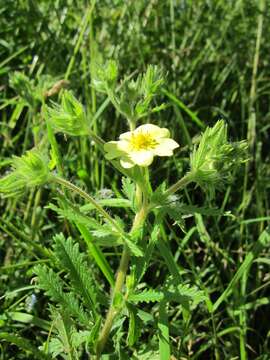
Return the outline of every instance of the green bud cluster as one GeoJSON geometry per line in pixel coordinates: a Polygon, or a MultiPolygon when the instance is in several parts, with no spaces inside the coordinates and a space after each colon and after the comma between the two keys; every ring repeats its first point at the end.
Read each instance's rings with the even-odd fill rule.
{"type": "Polygon", "coordinates": [[[25,189],[43,185],[50,180],[49,161],[48,157],[42,152],[38,149],[34,148],[21,157],[13,157],[12,163],[12,167],[13,171],[1,179],[0,180],[0,192],[5,197],[21,195],[25,192],[25,189]]]}
{"type": "Polygon", "coordinates": [[[108,61],[105,65],[97,67],[96,66],[93,83],[97,91],[105,92],[119,113],[126,117],[131,127],[135,129],[137,120],[150,114],[164,109],[165,105],[161,104],[160,106],[152,107],[151,103],[154,97],[159,91],[164,82],[162,73],[157,66],[150,65],[145,73],[140,75],[134,80],[130,80],[130,78],[124,78],[119,88],[116,88],[118,76],[118,68],[115,61],[108,61]]]}
{"type": "Polygon", "coordinates": [[[112,60],[110,60],[103,65],[95,66],[95,71],[94,75],[93,84],[97,91],[107,93],[108,89],[113,90],[114,90],[117,82],[118,76],[118,68],[116,62],[112,60]]]}
{"type": "Polygon", "coordinates": [[[66,90],[63,93],[61,100],[61,105],[54,103],[52,107],[46,106],[45,111],[45,115],[52,127],[56,132],[62,132],[69,135],[74,136],[87,135],[89,134],[89,130],[86,115],[83,106],[73,95],[70,91],[66,90]]]}
{"type": "Polygon", "coordinates": [[[221,188],[225,182],[229,180],[232,170],[247,159],[247,145],[246,141],[235,142],[233,143],[228,142],[227,135],[227,126],[222,119],[216,123],[214,127],[208,127],[202,135],[199,145],[194,149],[191,155],[190,166],[191,164],[191,172],[194,181],[207,191],[208,191],[211,197],[214,195],[215,188],[221,188]]]}
{"type": "Polygon", "coordinates": [[[16,71],[10,74],[9,79],[10,85],[23,100],[27,106],[34,108],[34,107],[39,106],[48,95],[52,95],[60,88],[68,84],[63,80],[58,81],[54,78],[48,75],[42,75],[37,78],[39,79],[32,79],[28,77],[28,76],[21,72],[16,71]]]}
{"type": "Polygon", "coordinates": [[[164,82],[160,69],[156,66],[150,65],[147,70],[144,74],[138,76],[136,80],[133,80],[124,82],[123,89],[120,94],[120,107],[127,112],[129,108],[129,112],[128,116],[137,120],[150,114],[150,113],[158,111],[163,109],[164,105],[159,106],[154,108],[151,107],[151,103],[154,97],[159,91],[164,82]]]}

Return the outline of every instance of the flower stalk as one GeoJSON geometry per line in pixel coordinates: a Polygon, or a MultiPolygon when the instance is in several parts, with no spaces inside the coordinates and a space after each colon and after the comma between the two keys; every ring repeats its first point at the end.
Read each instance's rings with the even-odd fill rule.
{"type": "Polygon", "coordinates": [[[61,185],[78,194],[92,204],[100,214],[104,216],[104,217],[113,227],[113,228],[121,234],[123,234],[123,231],[119,225],[114,220],[103,208],[103,207],[98,204],[96,200],[83,190],[78,187],[67,180],[64,179],[58,176],[52,175],[51,180],[61,185]]]}
{"type": "MultiPolygon", "coordinates": [[[[121,310],[120,306],[115,305],[115,300],[118,294],[121,293],[123,286],[125,282],[129,264],[130,256],[130,252],[128,247],[124,245],[123,251],[117,273],[115,285],[112,294],[110,307],[107,313],[106,318],[97,343],[96,351],[96,355],[97,360],[99,360],[105,346],[109,337],[113,322],[116,316],[121,310]]],[[[140,204],[140,210],[136,213],[130,233],[131,236],[140,228],[143,226],[144,222],[147,217],[148,213],[148,208],[147,195],[140,186],[141,185],[137,184],[136,189],[136,200],[137,204],[140,204]]]]}
{"type": "Polygon", "coordinates": [[[169,196],[173,194],[179,190],[180,190],[184,188],[190,183],[194,181],[194,177],[193,173],[189,172],[178,181],[170,187],[165,191],[164,196],[169,196]]]}

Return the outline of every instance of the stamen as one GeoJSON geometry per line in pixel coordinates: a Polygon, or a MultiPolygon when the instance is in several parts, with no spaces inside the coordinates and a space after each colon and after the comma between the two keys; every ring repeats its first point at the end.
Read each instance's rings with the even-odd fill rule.
{"type": "Polygon", "coordinates": [[[148,133],[144,133],[140,132],[136,134],[133,133],[131,137],[131,145],[134,150],[147,150],[151,149],[155,147],[157,143],[156,140],[152,138],[152,136],[148,133]]]}

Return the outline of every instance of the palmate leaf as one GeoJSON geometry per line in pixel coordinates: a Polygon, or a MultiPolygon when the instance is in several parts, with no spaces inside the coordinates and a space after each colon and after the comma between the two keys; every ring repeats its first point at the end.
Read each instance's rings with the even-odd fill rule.
{"type": "Polygon", "coordinates": [[[73,288],[81,295],[84,302],[87,307],[92,310],[93,314],[97,313],[95,308],[97,293],[93,281],[93,277],[89,270],[89,267],[86,262],[84,254],[80,253],[78,244],[74,242],[71,238],[65,239],[64,234],[59,234],[54,237],[55,244],[54,247],[54,252],[59,262],[66,270],[69,274],[72,284],[73,288]]]}
{"type": "Polygon", "coordinates": [[[38,286],[45,291],[46,294],[61,307],[70,313],[70,316],[74,317],[84,324],[89,325],[90,317],[88,316],[80,305],[78,300],[72,292],[67,293],[63,291],[64,286],[64,282],[60,278],[53,270],[44,265],[38,265],[34,267],[34,273],[37,273],[39,283],[38,286]]]}

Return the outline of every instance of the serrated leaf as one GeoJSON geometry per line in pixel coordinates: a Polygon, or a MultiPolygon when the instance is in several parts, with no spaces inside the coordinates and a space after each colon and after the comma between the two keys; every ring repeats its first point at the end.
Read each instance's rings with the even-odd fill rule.
{"type": "Polygon", "coordinates": [[[130,178],[128,178],[122,177],[122,190],[124,194],[125,194],[132,204],[134,203],[135,191],[135,186],[133,182],[132,182],[130,178]]]}
{"type": "Polygon", "coordinates": [[[57,358],[57,356],[65,352],[65,349],[63,343],[59,340],[61,339],[56,338],[52,337],[54,338],[51,338],[47,346],[46,342],[41,348],[44,352],[46,348],[47,350],[47,351],[53,358],[57,358]]]}
{"type": "Polygon", "coordinates": [[[64,286],[63,282],[57,274],[51,269],[44,265],[38,265],[34,267],[33,271],[37,274],[38,278],[38,286],[45,291],[45,292],[49,297],[63,308],[69,311],[71,316],[77,318],[81,322],[88,325],[90,321],[89,317],[80,305],[78,300],[72,292],[67,293],[63,291],[64,286]]]}
{"type": "Polygon", "coordinates": [[[146,303],[153,302],[158,302],[163,300],[164,298],[164,293],[162,292],[157,291],[153,290],[145,290],[139,293],[135,293],[131,294],[128,298],[128,302],[129,301],[136,304],[142,302],[148,302],[146,303]]]}
{"type": "Polygon", "coordinates": [[[135,259],[135,275],[136,280],[137,284],[142,278],[146,270],[149,263],[155,246],[160,232],[160,224],[156,224],[151,232],[150,239],[149,243],[144,251],[144,256],[140,258],[135,259]]]}
{"type": "Polygon", "coordinates": [[[164,197],[164,193],[166,189],[166,184],[164,181],[163,183],[159,185],[152,195],[151,198],[151,203],[152,203],[158,206],[161,205],[162,205],[167,202],[168,202],[168,199],[165,195],[164,197]]]}
{"type": "Polygon", "coordinates": [[[133,346],[136,342],[138,339],[141,332],[141,319],[138,317],[137,312],[138,312],[135,306],[131,305],[132,304],[127,304],[127,308],[129,313],[129,323],[127,340],[128,346],[133,346]]]}
{"type": "Polygon", "coordinates": [[[184,308],[189,307],[190,304],[194,307],[195,307],[201,302],[206,301],[207,297],[204,292],[205,291],[200,290],[195,286],[191,286],[187,284],[182,284],[184,285],[178,285],[176,288],[174,287],[171,289],[165,291],[165,296],[168,301],[172,301],[179,302],[184,308]]]}
{"type": "Polygon", "coordinates": [[[134,256],[138,257],[142,257],[144,255],[141,249],[131,240],[130,240],[126,237],[125,236],[124,240],[129,249],[134,256]]]}
{"type": "Polygon", "coordinates": [[[70,238],[66,239],[63,234],[58,234],[52,239],[55,241],[54,250],[55,255],[60,263],[66,270],[69,274],[74,289],[81,295],[83,300],[90,310],[91,309],[94,314],[96,314],[96,302],[97,292],[96,292],[92,273],[89,271],[89,267],[86,262],[84,254],[79,252],[79,245],[70,238]]]}
{"type": "Polygon", "coordinates": [[[89,340],[91,333],[90,331],[82,330],[81,330],[77,332],[73,332],[71,335],[71,343],[74,348],[77,348],[84,343],[87,343],[89,340]]]}

